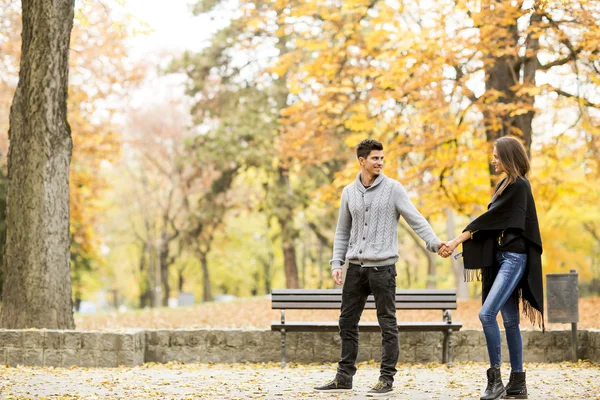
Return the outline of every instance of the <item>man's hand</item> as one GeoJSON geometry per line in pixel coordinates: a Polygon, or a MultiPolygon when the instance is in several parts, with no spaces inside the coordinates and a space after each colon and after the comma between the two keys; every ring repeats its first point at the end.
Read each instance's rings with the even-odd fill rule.
{"type": "Polygon", "coordinates": [[[343,282],[342,279],[342,270],[341,268],[337,268],[332,270],[332,277],[334,281],[336,284],[341,286],[343,282]]]}

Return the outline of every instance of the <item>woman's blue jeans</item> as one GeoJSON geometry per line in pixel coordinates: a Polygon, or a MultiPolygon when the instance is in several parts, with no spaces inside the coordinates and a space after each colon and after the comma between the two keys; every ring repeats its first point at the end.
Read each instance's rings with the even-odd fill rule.
{"type": "Polygon", "coordinates": [[[499,326],[496,319],[498,314],[501,310],[507,340],[512,372],[523,372],[523,354],[522,339],[519,324],[520,323],[519,314],[518,299],[515,290],[525,270],[527,261],[527,254],[497,251],[496,256],[499,267],[499,271],[479,314],[486,340],[491,367],[499,367],[501,363],[501,342],[499,326]]]}

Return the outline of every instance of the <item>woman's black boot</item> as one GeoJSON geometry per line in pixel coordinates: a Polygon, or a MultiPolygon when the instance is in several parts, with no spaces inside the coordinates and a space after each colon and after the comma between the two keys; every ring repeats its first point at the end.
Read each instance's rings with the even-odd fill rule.
{"type": "Polygon", "coordinates": [[[501,399],[505,397],[506,391],[502,382],[501,375],[499,367],[492,367],[487,370],[487,374],[488,382],[486,389],[484,393],[480,398],[480,400],[492,400],[501,399]]]}
{"type": "Polygon", "coordinates": [[[526,372],[511,372],[510,377],[506,387],[506,398],[517,399],[528,399],[526,383],[526,372]]]}

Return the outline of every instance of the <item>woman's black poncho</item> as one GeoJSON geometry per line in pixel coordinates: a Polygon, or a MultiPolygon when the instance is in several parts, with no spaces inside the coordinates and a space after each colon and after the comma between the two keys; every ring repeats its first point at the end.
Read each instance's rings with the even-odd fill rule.
{"type": "Polygon", "coordinates": [[[542,251],[542,244],[535,204],[529,181],[525,178],[521,178],[506,187],[503,193],[499,196],[494,196],[486,212],[471,222],[464,231],[474,232],[473,239],[463,242],[463,249],[465,276],[468,281],[482,276],[482,294],[484,302],[498,272],[495,254],[496,248],[495,242],[499,233],[504,229],[518,230],[528,243],[527,264],[526,269],[518,285],[515,295],[519,295],[523,303],[523,311],[533,324],[544,328],[543,311],[543,281],[541,257],[542,251]]]}

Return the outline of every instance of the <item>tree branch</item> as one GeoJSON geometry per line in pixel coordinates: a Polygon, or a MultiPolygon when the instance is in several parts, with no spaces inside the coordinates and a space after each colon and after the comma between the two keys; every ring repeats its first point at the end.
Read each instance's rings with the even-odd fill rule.
{"type": "Polygon", "coordinates": [[[327,247],[332,247],[333,245],[331,241],[328,237],[322,234],[315,223],[311,221],[312,222],[308,222],[308,225],[311,230],[322,244],[327,247]]]}
{"type": "Polygon", "coordinates": [[[584,227],[592,236],[599,244],[600,242],[600,236],[598,233],[590,223],[584,223],[583,225],[584,227]]]}
{"type": "Polygon", "coordinates": [[[399,225],[413,240],[414,242],[424,254],[427,258],[429,252],[425,246],[423,244],[421,240],[415,232],[402,221],[399,225]]]}
{"type": "Polygon", "coordinates": [[[582,49],[583,48],[579,47],[572,52],[567,56],[561,59],[558,59],[553,61],[546,64],[540,64],[537,70],[541,70],[546,71],[556,66],[559,66],[564,65],[570,62],[575,60],[577,55],[581,52],[582,49]]]}
{"type": "Polygon", "coordinates": [[[545,86],[551,91],[553,91],[558,94],[565,97],[577,99],[583,106],[590,107],[598,109],[600,109],[600,104],[594,103],[582,97],[569,93],[557,88],[547,85],[545,86]]]}

